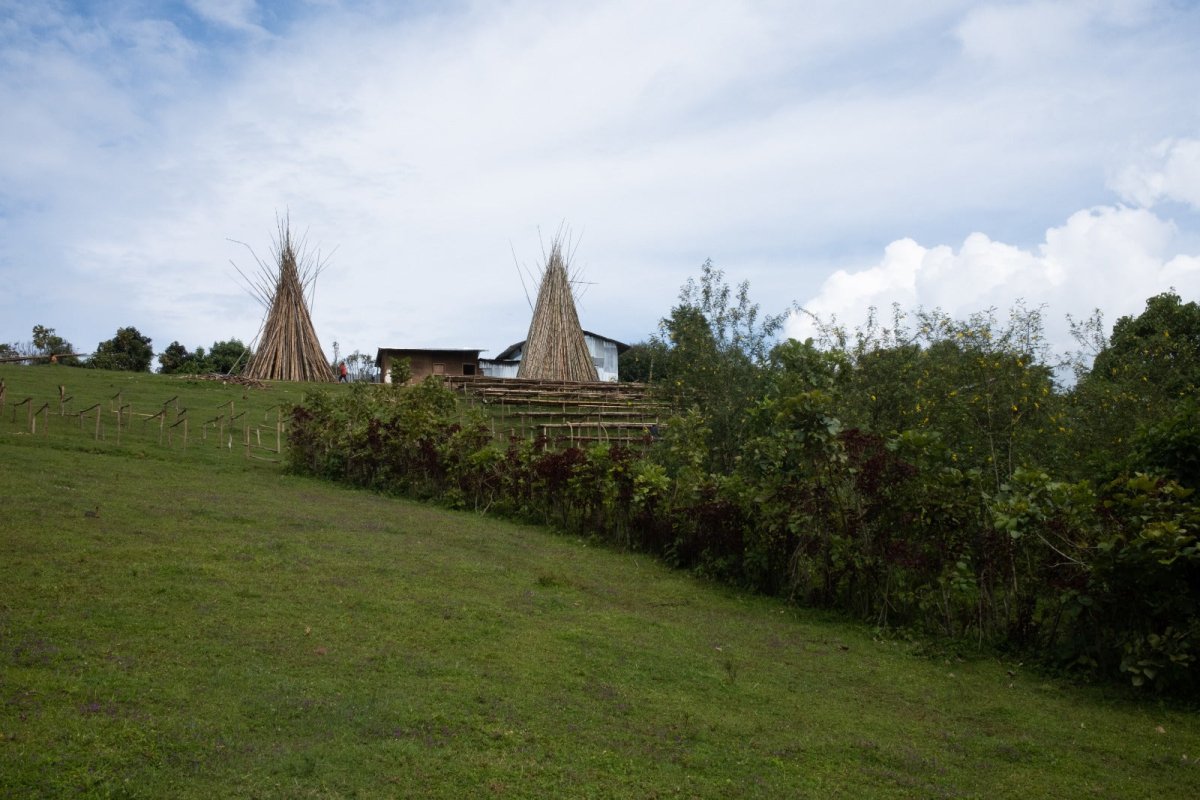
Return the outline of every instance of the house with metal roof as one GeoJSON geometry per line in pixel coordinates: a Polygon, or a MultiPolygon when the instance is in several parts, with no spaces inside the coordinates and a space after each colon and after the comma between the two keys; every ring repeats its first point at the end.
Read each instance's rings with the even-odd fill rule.
{"type": "MultiPolygon", "coordinates": [[[[584,330],[584,338],[597,370],[599,381],[614,382],[618,380],[618,356],[630,348],[627,344],[584,330]]],[[[507,378],[516,378],[526,342],[522,340],[504,349],[493,359],[479,359],[478,363],[480,372],[490,377],[507,378]]]]}
{"type": "Polygon", "coordinates": [[[480,349],[437,349],[415,348],[378,348],[375,364],[380,369],[383,383],[391,383],[391,366],[401,359],[408,359],[411,370],[411,381],[419,381],[430,375],[445,376],[471,376],[480,374],[480,349]]]}

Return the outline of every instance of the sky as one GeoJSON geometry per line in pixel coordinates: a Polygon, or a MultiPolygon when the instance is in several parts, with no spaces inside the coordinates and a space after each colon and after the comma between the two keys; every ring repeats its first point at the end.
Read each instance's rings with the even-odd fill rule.
{"type": "MultiPolygon", "coordinates": [[[[256,336],[265,311],[241,278],[270,256],[277,217],[284,214],[324,268],[315,284],[312,315],[327,356],[387,347],[479,347],[491,356],[526,336],[539,261],[557,231],[570,237],[581,321],[586,329],[628,343],[647,339],[707,258],[772,314],[798,308],[853,326],[873,307],[939,308],[957,317],[1015,302],[1042,308],[1053,343],[1067,349],[1066,318],[1100,309],[1108,323],[1141,310],[1147,297],[1174,287],[1186,300],[1200,299],[1200,9],[1193,1],[1086,0],[1057,2],[646,0],[442,2],[209,0],[77,2],[0,1],[0,341],[28,342],[33,325],[47,325],[88,353],[123,326],[136,326],[160,351],[175,340],[189,348],[256,336]]],[[[802,339],[814,332],[808,313],[792,313],[784,332],[802,339]]]]}

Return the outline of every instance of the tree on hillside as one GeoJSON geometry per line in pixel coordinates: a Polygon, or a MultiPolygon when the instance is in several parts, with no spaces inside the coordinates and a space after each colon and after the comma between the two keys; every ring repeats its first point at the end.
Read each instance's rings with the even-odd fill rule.
{"type": "Polygon", "coordinates": [[[214,342],[207,355],[207,367],[205,371],[226,374],[238,374],[246,365],[253,354],[240,339],[234,338],[224,341],[214,342]]]}
{"type": "Polygon", "coordinates": [[[621,354],[618,364],[619,380],[625,382],[637,382],[646,383],[662,380],[666,359],[667,347],[661,342],[654,339],[637,343],[621,354]]]}
{"type": "Polygon", "coordinates": [[[158,355],[158,359],[161,374],[168,374],[185,373],[189,371],[186,367],[192,362],[192,355],[179,341],[173,341],[163,352],[158,355]]]}
{"type": "Polygon", "coordinates": [[[1181,397],[1194,392],[1200,385],[1200,306],[1195,302],[1183,303],[1179,295],[1171,291],[1148,298],[1144,312],[1136,317],[1126,316],[1117,320],[1107,346],[1097,355],[1089,379],[1104,381],[1142,383],[1145,391],[1158,393],[1165,397],[1181,397]]]}
{"type": "Polygon", "coordinates": [[[750,300],[748,283],[744,282],[735,289],[725,282],[724,273],[706,260],[699,280],[689,279],[680,292],[680,302],[660,324],[660,333],[654,340],[664,353],[661,383],[657,361],[655,369],[656,384],[669,400],[680,407],[695,407],[702,413],[711,432],[708,468],[722,472],[728,471],[736,459],[751,413],[763,394],[765,375],[764,368],[787,315],[761,315],[759,306],[750,300]]]}
{"type": "Polygon", "coordinates": [[[238,374],[245,365],[252,353],[240,339],[234,338],[225,341],[214,342],[210,349],[199,347],[190,352],[177,341],[173,341],[158,357],[161,372],[165,374],[203,374],[207,373],[238,374]]]}
{"type": "Polygon", "coordinates": [[[866,323],[851,331],[817,320],[822,347],[844,358],[832,409],[844,427],[887,437],[910,431],[934,433],[947,445],[955,463],[961,468],[977,468],[998,488],[1019,466],[1047,466],[1061,457],[1048,434],[1061,424],[1060,398],[1052,376],[1056,360],[1046,341],[1042,310],[1017,303],[1005,319],[991,309],[956,320],[939,309],[906,312],[897,304],[889,317],[879,317],[873,308],[866,323]]]}
{"type": "Polygon", "coordinates": [[[1141,315],[1120,317],[1107,340],[1097,336],[1098,352],[1090,371],[1084,371],[1070,395],[1072,419],[1068,427],[1075,459],[1089,474],[1113,477],[1121,472],[1188,464],[1200,450],[1194,400],[1200,387],[1200,306],[1195,302],[1184,303],[1177,293],[1167,292],[1149,298],[1141,315]]]}
{"type": "Polygon", "coordinates": [[[66,355],[74,352],[73,344],[56,334],[55,329],[38,324],[32,328],[32,344],[35,355],[55,356],[60,363],[75,365],[80,362],[74,356],[66,355]]]}
{"type": "Polygon", "coordinates": [[[135,327],[118,328],[114,338],[99,343],[95,352],[89,360],[88,366],[93,368],[141,372],[149,370],[153,359],[153,353],[150,337],[143,336],[135,327]]]}

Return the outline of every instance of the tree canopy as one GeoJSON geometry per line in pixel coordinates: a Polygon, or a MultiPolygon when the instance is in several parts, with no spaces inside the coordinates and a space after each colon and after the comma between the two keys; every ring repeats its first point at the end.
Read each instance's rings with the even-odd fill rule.
{"type": "MultiPolygon", "coordinates": [[[[32,355],[54,356],[56,361],[63,364],[74,365],[79,363],[79,359],[72,355],[74,348],[73,344],[57,334],[54,328],[38,324],[32,328],[32,355]]],[[[8,348],[14,353],[19,353],[23,348],[8,348]]]]}
{"type": "Polygon", "coordinates": [[[1096,357],[1090,378],[1097,380],[1118,383],[1142,383],[1145,391],[1157,393],[1165,397],[1181,397],[1195,392],[1200,385],[1200,306],[1195,302],[1184,303],[1177,293],[1167,292],[1148,298],[1143,312],[1137,316],[1125,316],[1116,321],[1107,346],[1096,357]]]}
{"type": "Polygon", "coordinates": [[[161,372],[165,374],[205,374],[209,373],[232,374],[239,374],[248,361],[252,353],[240,339],[232,338],[228,340],[214,342],[210,349],[199,347],[190,352],[179,341],[173,341],[158,357],[161,372]]]}
{"type": "Polygon", "coordinates": [[[153,359],[152,339],[143,335],[136,328],[131,326],[118,329],[115,336],[111,339],[100,342],[88,363],[92,368],[141,372],[149,370],[153,359]]]}

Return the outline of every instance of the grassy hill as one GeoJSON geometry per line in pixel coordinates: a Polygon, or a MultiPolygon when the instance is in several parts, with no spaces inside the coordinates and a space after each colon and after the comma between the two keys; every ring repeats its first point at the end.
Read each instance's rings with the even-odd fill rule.
{"type": "Polygon", "coordinates": [[[237,435],[193,427],[186,450],[178,438],[159,445],[157,423],[137,416],[117,444],[114,412],[105,410],[103,437],[58,410],[58,384],[65,384],[75,410],[121,397],[134,413],[153,414],[173,395],[198,424],[230,401],[257,424],[273,426],[274,407],[300,390],[279,385],[268,390],[58,367],[6,368],[7,404],[0,415],[0,797],[1073,797],[1149,798],[1200,796],[1200,718],[1155,702],[1063,685],[1013,664],[918,655],[915,647],[829,618],[704,584],[638,555],[613,552],[534,528],[448,511],[287,475],[273,462],[247,458],[237,435]],[[12,410],[26,396],[56,412],[31,435],[24,408],[12,410]]]}

